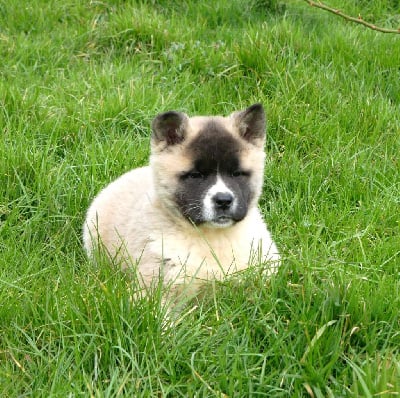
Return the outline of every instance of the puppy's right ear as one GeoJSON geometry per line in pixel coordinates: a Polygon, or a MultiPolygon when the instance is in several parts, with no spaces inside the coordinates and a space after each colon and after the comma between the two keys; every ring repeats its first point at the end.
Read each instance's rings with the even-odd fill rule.
{"type": "Polygon", "coordinates": [[[156,116],[152,123],[152,140],[156,143],[165,142],[167,146],[171,145],[175,145],[181,143],[185,138],[188,125],[189,118],[185,113],[173,111],[169,111],[156,116]]]}

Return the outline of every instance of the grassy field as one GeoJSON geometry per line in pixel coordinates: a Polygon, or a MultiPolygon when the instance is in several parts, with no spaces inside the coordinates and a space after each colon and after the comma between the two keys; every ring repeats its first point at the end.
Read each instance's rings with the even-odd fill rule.
{"type": "MultiPolygon", "coordinates": [[[[400,36],[379,34],[310,7],[303,1],[288,1],[278,8],[275,1],[126,1],[23,0],[0,2],[0,395],[4,397],[331,397],[388,397],[400,394],[400,36]],[[149,123],[156,113],[173,109],[193,114],[227,114],[256,102],[264,103],[269,121],[267,143],[268,159],[261,208],[284,257],[282,268],[272,280],[265,280],[255,269],[236,279],[208,285],[202,299],[187,306],[175,328],[161,328],[162,309],[159,296],[131,303],[134,281],[105,263],[95,267],[87,260],[81,246],[81,228],[87,206],[95,194],[111,180],[133,167],[146,164],[149,152],[149,123]]],[[[342,0],[328,3],[386,26],[400,26],[399,7],[396,1],[342,0]]]]}

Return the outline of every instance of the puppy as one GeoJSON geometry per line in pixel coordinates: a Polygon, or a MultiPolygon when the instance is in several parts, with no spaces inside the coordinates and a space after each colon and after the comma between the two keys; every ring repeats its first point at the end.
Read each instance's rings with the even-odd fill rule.
{"type": "Polygon", "coordinates": [[[199,284],[210,279],[219,279],[253,265],[262,265],[269,275],[276,272],[280,262],[280,255],[258,209],[258,201],[262,190],[265,158],[264,146],[265,138],[265,113],[261,104],[254,104],[245,110],[236,112],[227,117],[215,116],[199,116],[190,118],[184,113],[172,111],[160,114],[152,122],[151,152],[150,165],[129,171],[103,189],[95,199],[88,210],[83,232],[84,246],[90,257],[98,247],[105,249],[109,256],[123,268],[135,267],[144,286],[148,286],[155,280],[162,278],[163,284],[173,286],[176,293],[186,289],[195,292],[199,284]]]}

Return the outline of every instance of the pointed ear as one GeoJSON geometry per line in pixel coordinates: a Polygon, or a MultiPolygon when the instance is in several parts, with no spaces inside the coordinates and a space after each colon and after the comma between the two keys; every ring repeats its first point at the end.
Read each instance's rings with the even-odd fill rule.
{"type": "Polygon", "coordinates": [[[244,110],[234,113],[233,116],[240,135],[244,139],[249,142],[255,144],[261,141],[262,142],[264,141],[266,132],[266,118],[263,106],[259,103],[257,103],[244,110]]]}
{"type": "Polygon", "coordinates": [[[188,116],[184,113],[173,111],[168,111],[170,112],[163,113],[156,116],[152,123],[152,139],[156,142],[164,141],[168,145],[173,145],[178,144],[183,141],[185,137],[188,124],[188,116]]]}

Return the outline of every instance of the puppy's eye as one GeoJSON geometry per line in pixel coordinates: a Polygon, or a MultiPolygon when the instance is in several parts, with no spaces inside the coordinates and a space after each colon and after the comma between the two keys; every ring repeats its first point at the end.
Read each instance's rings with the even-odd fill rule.
{"type": "Polygon", "coordinates": [[[200,179],[204,178],[204,175],[202,173],[195,170],[191,171],[185,172],[180,175],[180,179],[184,180],[191,179],[200,179]]]}
{"type": "Polygon", "coordinates": [[[203,174],[197,171],[192,171],[188,173],[187,173],[186,177],[193,179],[198,179],[203,178],[203,174]]]}
{"type": "Polygon", "coordinates": [[[250,173],[245,171],[239,170],[237,170],[231,173],[232,177],[234,177],[249,176],[250,174],[250,173]]]}
{"type": "Polygon", "coordinates": [[[189,177],[193,179],[195,179],[202,178],[203,176],[200,172],[194,171],[192,172],[190,172],[189,177]]]}

